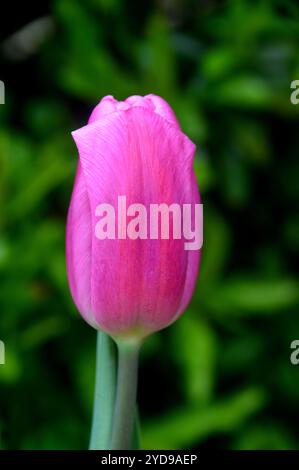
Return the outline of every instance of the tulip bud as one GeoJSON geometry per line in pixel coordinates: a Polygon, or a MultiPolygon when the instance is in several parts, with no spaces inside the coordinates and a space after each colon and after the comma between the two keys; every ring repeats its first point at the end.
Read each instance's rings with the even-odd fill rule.
{"type": "Polygon", "coordinates": [[[79,152],[78,167],[68,214],[66,241],[67,271],[72,296],[80,313],[89,324],[115,337],[141,338],[170,324],[184,311],[191,297],[197,276],[199,260],[199,245],[193,248],[185,242],[198,235],[198,220],[202,232],[202,220],[194,209],[199,206],[199,195],[192,164],[196,146],[184,135],[170,106],[160,97],[153,95],[128,97],[124,102],[118,102],[111,96],[104,97],[91,114],[88,124],[72,133],[79,152]],[[187,228],[177,216],[189,213],[191,219],[187,228]],[[161,214],[164,207],[169,216],[169,226],[161,214]],[[162,228],[165,233],[161,236],[162,228]]]}

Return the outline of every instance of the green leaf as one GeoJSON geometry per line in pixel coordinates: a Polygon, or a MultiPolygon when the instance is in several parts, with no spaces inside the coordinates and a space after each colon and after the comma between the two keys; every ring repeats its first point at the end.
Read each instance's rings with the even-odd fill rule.
{"type": "Polygon", "coordinates": [[[279,423],[269,422],[271,423],[264,423],[250,426],[243,431],[235,441],[233,447],[234,449],[243,450],[295,450],[297,447],[296,443],[293,437],[285,427],[279,423]]]}
{"type": "MultiPolygon", "coordinates": [[[[195,293],[197,299],[201,299],[203,292],[216,283],[221,277],[231,253],[230,244],[231,246],[231,235],[229,227],[224,219],[218,211],[217,211],[204,202],[204,228],[203,245],[201,258],[200,271],[195,293]]],[[[210,297],[210,292],[208,294],[210,297]]]]}
{"type": "Polygon", "coordinates": [[[149,23],[146,42],[143,45],[140,52],[144,65],[144,75],[143,75],[145,86],[153,93],[159,94],[166,99],[170,99],[174,95],[176,86],[176,67],[174,49],[171,43],[171,38],[169,34],[169,24],[167,20],[163,15],[155,14],[151,19],[149,23]]]}
{"type": "Polygon", "coordinates": [[[174,345],[173,349],[176,360],[180,366],[183,379],[183,389],[187,396],[188,400],[198,405],[203,405],[210,401],[214,387],[215,373],[215,355],[216,341],[213,331],[205,321],[187,312],[172,328],[172,338],[174,345]],[[179,348],[174,347],[179,344],[179,348]]]}
{"type": "Polygon", "coordinates": [[[216,102],[222,105],[236,106],[242,108],[253,108],[258,109],[271,108],[273,104],[275,96],[268,83],[260,77],[256,76],[234,76],[220,84],[218,86],[215,90],[215,95],[214,97],[216,102]]]}
{"type": "Polygon", "coordinates": [[[264,405],[265,397],[261,389],[255,388],[251,388],[240,392],[233,397],[218,402],[206,408],[196,407],[187,407],[161,418],[150,421],[143,425],[142,436],[142,448],[147,449],[181,449],[188,448],[212,434],[219,433],[225,433],[234,431],[264,405]]]}
{"type": "Polygon", "coordinates": [[[280,312],[282,309],[291,307],[297,304],[299,300],[299,288],[298,281],[291,279],[266,280],[253,278],[246,278],[242,279],[232,279],[214,288],[214,294],[210,296],[208,302],[210,307],[216,312],[240,316],[250,314],[256,314],[258,315],[267,314],[271,315],[276,312],[280,312]]]}

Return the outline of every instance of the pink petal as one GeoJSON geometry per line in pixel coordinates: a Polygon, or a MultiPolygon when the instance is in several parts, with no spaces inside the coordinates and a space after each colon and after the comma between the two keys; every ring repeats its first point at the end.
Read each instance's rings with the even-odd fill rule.
{"type": "MultiPolygon", "coordinates": [[[[127,196],[127,206],[132,203],[142,203],[148,208],[150,203],[194,203],[196,198],[192,177],[192,162],[195,148],[194,144],[167,119],[143,107],[132,107],[125,111],[118,111],[108,114],[73,133],[79,152],[89,198],[92,225],[91,288],[91,310],[98,325],[107,332],[117,334],[139,330],[145,332],[155,331],[169,324],[189,299],[195,281],[198,258],[184,249],[184,240],[99,240],[95,237],[94,230],[98,219],[95,215],[95,209],[101,203],[110,203],[117,209],[117,197],[123,195],[127,196]]],[[[160,102],[162,112],[165,116],[165,110],[160,102]]]]}
{"type": "Polygon", "coordinates": [[[91,300],[90,296],[91,278],[92,235],[90,205],[85,183],[85,178],[79,161],[72,195],[68,213],[66,233],[66,250],[67,270],[70,287],[72,295],[78,309],[83,316],[89,323],[93,324],[93,320],[91,312],[91,300]]]}
{"type": "Polygon", "coordinates": [[[89,124],[99,119],[107,114],[109,114],[117,110],[117,106],[118,102],[114,98],[112,95],[107,95],[102,99],[94,109],[92,112],[88,122],[89,124]]]}
{"type": "Polygon", "coordinates": [[[146,101],[150,101],[154,107],[154,111],[174,125],[177,129],[181,129],[178,121],[172,109],[169,105],[164,99],[159,96],[153,94],[149,94],[144,97],[145,102],[146,101]]]}

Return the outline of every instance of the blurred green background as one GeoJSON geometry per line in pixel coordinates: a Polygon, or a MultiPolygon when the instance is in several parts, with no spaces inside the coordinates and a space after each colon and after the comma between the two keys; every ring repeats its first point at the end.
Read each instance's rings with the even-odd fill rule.
{"type": "Polygon", "coordinates": [[[92,109],[104,94],[112,94],[119,100],[133,94],[155,93],[164,97],[174,109],[185,132],[198,146],[195,167],[204,204],[205,236],[200,273],[193,300],[185,315],[170,328],[148,339],[142,351],[139,393],[143,448],[294,449],[299,448],[299,367],[290,364],[290,343],[299,337],[299,291],[298,287],[299,235],[298,201],[299,195],[299,108],[290,103],[290,81],[299,78],[299,7],[296,1],[268,0],[197,1],[193,0],[128,1],[106,0],[59,0],[39,3],[8,4],[0,35],[0,78],[6,84],[6,102],[0,109],[0,336],[6,346],[6,365],[0,365],[0,444],[2,449],[85,449],[88,444],[93,396],[95,332],[81,320],[71,300],[66,279],[64,247],[65,221],[77,160],[77,151],[69,133],[85,123],[92,109]]]}

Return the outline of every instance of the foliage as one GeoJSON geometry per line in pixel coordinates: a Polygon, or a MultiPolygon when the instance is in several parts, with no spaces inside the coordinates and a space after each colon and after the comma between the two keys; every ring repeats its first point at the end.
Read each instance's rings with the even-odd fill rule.
{"type": "Polygon", "coordinates": [[[185,448],[208,447],[244,449],[290,449],[299,447],[297,424],[299,405],[299,370],[289,362],[290,343],[299,336],[299,282],[296,270],[299,258],[298,183],[299,108],[290,103],[290,81],[299,78],[299,7],[295,1],[246,0],[216,1],[174,0],[170,2],[99,0],[56,0],[27,15],[23,25],[11,22],[2,33],[1,79],[6,83],[6,104],[0,108],[0,338],[6,344],[6,364],[0,367],[0,427],[2,448],[41,449],[78,449],[87,447],[91,417],[94,381],[95,332],[78,317],[69,294],[65,273],[64,244],[65,219],[76,165],[76,150],[69,132],[83,125],[93,106],[107,93],[121,100],[131,94],[157,93],[168,100],[176,112],[184,130],[198,146],[195,167],[204,204],[205,231],[201,270],[193,299],[185,315],[173,326],[147,340],[143,351],[139,390],[143,448],[185,448]],[[53,27],[42,30],[42,39],[34,43],[21,57],[15,57],[10,35],[22,26],[46,13],[53,27]]]}

